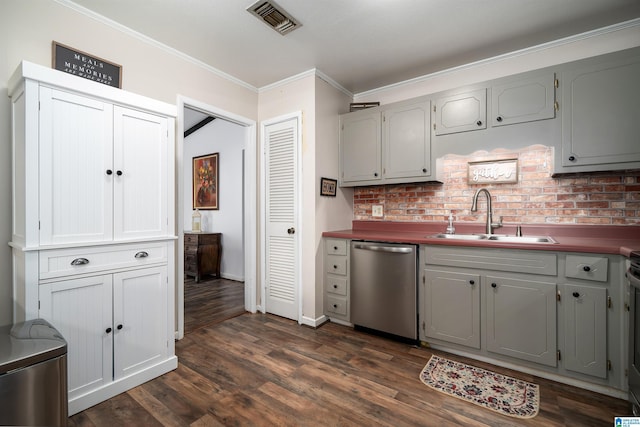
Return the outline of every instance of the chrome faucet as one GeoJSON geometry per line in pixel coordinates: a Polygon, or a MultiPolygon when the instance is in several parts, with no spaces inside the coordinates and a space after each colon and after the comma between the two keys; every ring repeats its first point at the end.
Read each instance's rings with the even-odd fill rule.
{"type": "Polygon", "coordinates": [[[496,228],[502,227],[502,217],[498,223],[493,223],[492,216],[492,212],[491,195],[487,189],[482,188],[477,190],[473,197],[473,200],[471,208],[471,212],[477,212],[477,200],[480,193],[484,193],[486,197],[487,201],[487,209],[486,230],[486,234],[493,234],[493,229],[496,228]]]}

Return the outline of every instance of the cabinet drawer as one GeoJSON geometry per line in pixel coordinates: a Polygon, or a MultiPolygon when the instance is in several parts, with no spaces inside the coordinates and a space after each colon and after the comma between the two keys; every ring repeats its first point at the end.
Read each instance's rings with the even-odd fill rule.
{"type": "Polygon", "coordinates": [[[167,242],[155,243],[74,248],[46,251],[41,251],[39,255],[39,276],[40,280],[76,275],[92,273],[121,268],[128,268],[152,264],[167,263],[167,242]]]}
{"type": "Polygon", "coordinates": [[[441,265],[448,266],[523,273],[557,276],[557,254],[543,251],[535,251],[500,249],[473,248],[438,246],[427,246],[424,252],[425,256],[424,263],[431,265],[441,265]]]}
{"type": "Polygon", "coordinates": [[[586,280],[606,282],[608,277],[608,258],[604,257],[577,255],[566,255],[566,261],[565,276],[568,277],[586,280]]]}
{"type": "Polygon", "coordinates": [[[201,234],[191,233],[189,234],[185,233],[184,238],[185,245],[189,244],[198,245],[218,244],[220,241],[220,233],[207,233],[201,234]]]}
{"type": "Polygon", "coordinates": [[[335,277],[332,275],[328,275],[326,280],[327,286],[326,290],[328,293],[335,294],[343,296],[347,296],[347,278],[335,277]]]}
{"type": "Polygon", "coordinates": [[[340,239],[326,239],[326,253],[330,255],[347,255],[347,241],[340,239]]]}
{"type": "Polygon", "coordinates": [[[336,314],[342,316],[347,316],[347,302],[345,298],[335,297],[331,296],[327,296],[327,303],[326,312],[336,314]]]}
{"type": "Polygon", "coordinates": [[[347,269],[347,258],[343,256],[327,255],[326,260],[327,262],[325,267],[327,272],[329,273],[341,275],[346,275],[347,269]]]}

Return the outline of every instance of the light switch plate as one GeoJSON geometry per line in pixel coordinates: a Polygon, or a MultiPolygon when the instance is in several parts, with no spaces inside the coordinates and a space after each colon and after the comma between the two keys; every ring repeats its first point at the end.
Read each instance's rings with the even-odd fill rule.
{"type": "Polygon", "coordinates": [[[383,205],[373,205],[372,208],[372,216],[375,217],[383,217],[383,205]]]}

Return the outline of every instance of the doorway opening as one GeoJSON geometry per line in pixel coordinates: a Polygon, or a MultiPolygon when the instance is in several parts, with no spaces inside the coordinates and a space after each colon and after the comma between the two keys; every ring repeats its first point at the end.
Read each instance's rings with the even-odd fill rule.
{"type": "MultiPolygon", "coordinates": [[[[178,235],[178,242],[176,266],[177,338],[181,339],[185,333],[185,295],[187,291],[185,283],[189,285],[189,298],[218,298],[211,302],[211,308],[221,311],[213,316],[207,313],[190,313],[189,321],[199,322],[194,316],[208,316],[210,320],[218,316],[224,316],[224,297],[217,294],[211,285],[215,285],[221,293],[234,282],[244,282],[244,310],[251,312],[256,312],[256,205],[256,126],[255,122],[198,101],[179,96],[176,154],[177,159],[176,172],[178,178],[176,227],[178,235]],[[192,276],[185,277],[185,233],[189,234],[192,230],[193,196],[193,159],[218,152],[218,179],[216,183],[217,209],[200,209],[202,235],[220,233],[222,261],[217,275],[199,277],[198,284],[192,276]]],[[[205,310],[200,300],[188,306],[205,310]]]]}

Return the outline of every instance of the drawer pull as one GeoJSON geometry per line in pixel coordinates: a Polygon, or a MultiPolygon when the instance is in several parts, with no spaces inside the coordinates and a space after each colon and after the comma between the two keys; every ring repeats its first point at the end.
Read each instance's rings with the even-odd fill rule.
{"type": "Polygon", "coordinates": [[[339,267],[337,265],[333,265],[333,268],[336,269],[339,267]]]}
{"type": "Polygon", "coordinates": [[[335,283],[333,286],[334,289],[337,289],[338,287],[335,283]]]}
{"type": "Polygon", "coordinates": [[[573,297],[578,298],[580,297],[580,293],[576,292],[573,292],[573,297]]]}
{"type": "Polygon", "coordinates": [[[496,287],[497,289],[497,284],[495,283],[491,283],[491,287],[495,289],[496,287]]]}
{"type": "Polygon", "coordinates": [[[584,267],[583,265],[583,269],[585,272],[589,272],[591,271],[591,267],[587,265],[585,265],[584,267]]]}
{"type": "Polygon", "coordinates": [[[339,249],[337,248],[339,247],[335,246],[333,247],[334,251],[337,251],[339,249]]]}
{"type": "Polygon", "coordinates": [[[89,264],[89,260],[85,258],[75,258],[71,263],[71,265],[76,266],[89,264]]]}
{"type": "Polygon", "coordinates": [[[339,306],[337,304],[333,304],[333,308],[335,309],[339,306]]]}
{"type": "Polygon", "coordinates": [[[470,285],[474,285],[475,283],[475,281],[474,280],[470,280],[469,283],[470,285]]]}
{"type": "Polygon", "coordinates": [[[135,258],[145,258],[149,256],[148,252],[144,251],[141,251],[135,254],[135,258]]]}

